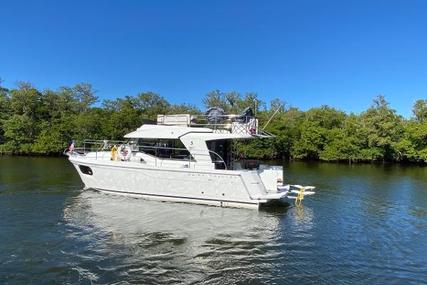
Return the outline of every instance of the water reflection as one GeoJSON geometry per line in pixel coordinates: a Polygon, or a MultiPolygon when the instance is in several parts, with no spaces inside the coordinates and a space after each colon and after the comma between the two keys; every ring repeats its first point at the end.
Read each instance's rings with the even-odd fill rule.
{"type": "MultiPolygon", "coordinates": [[[[238,281],[249,280],[263,276],[273,265],[270,261],[283,253],[281,249],[282,243],[281,236],[284,231],[281,221],[288,210],[284,206],[276,208],[272,211],[260,211],[211,207],[188,204],[168,203],[157,202],[99,193],[91,191],[85,191],[73,199],[64,210],[64,218],[70,230],[68,238],[83,245],[77,252],[65,252],[65,254],[76,254],[90,258],[97,257],[96,262],[101,264],[103,260],[122,259],[120,267],[101,266],[97,268],[78,268],[79,272],[86,278],[100,281],[98,271],[106,271],[112,274],[124,274],[127,280],[140,281],[146,283],[168,283],[178,280],[185,280],[185,283],[198,282],[202,280],[214,283],[225,278],[238,281]]],[[[310,212],[301,208],[297,211],[294,222],[305,232],[310,225],[310,212]]],[[[118,262],[107,262],[112,265],[118,262]]]]}
{"type": "Polygon", "coordinates": [[[301,206],[299,207],[295,207],[294,209],[295,213],[294,226],[298,229],[303,230],[309,233],[313,226],[313,212],[311,208],[303,207],[305,206],[301,206]]]}

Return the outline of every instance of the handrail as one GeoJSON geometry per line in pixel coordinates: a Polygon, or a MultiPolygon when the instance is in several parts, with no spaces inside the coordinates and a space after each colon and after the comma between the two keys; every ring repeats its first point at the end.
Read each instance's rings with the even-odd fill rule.
{"type": "MultiPolygon", "coordinates": [[[[206,155],[205,150],[200,150],[196,149],[191,151],[186,148],[179,148],[159,146],[145,145],[132,144],[132,153],[140,152],[144,153],[151,156],[154,156],[142,150],[140,150],[146,148],[156,150],[156,155],[154,155],[155,159],[166,159],[157,156],[157,150],[174,150],[185,151],[189,153],[189,158],[188,160],[190,164],[193,160],[197,161],[194,156],[197,155],[201,156],[206,155]]],[[[130,145],[128,142],[131,140],[125,141],[111,140],[84,140],[84,148],[74,148],[73,152],[80,154],[79,151],[82,151],[84,156],[85,155],[90,152],[92,152],[90,148],[88,149],[86,148],[86,144],[102,145],[103,146],[94,150],[96,154],[96,160],[98,156],[98,152],[104,149],[109,151],[112,147],[108,144],[116,144],[120,143],[130,145]]],[[[219,154],[214,151],[208,149],[209,156],[210,156],[213,163],[222,163],[227,170],[227,167],[225,160],[219,154]],[[210,155],[211,153],[219,159],[219,161],[214,161],[210,155]]],[[[174,159],[171,156],[170,159],[174,159]]]]}
{"type": "Polygon", "coordinates": [[[230,114],[232,115],[219,115],[214,119],[218,118],[218,120],[213,121],[215,122],[210,122],[208,119],[209,116],[205,115],[198,115],[192,116],[192,118],[190,122],[187,126],[192,127],[190,126],[195,126],[195,127],[199,126],[202,127],[204,126],[209,127],[213,127],[214,129],[221,128],[227,128],[231,127],[231,123],[236,122],[240,122],[244,124],[246,124],[252,119],[256,119],[256,117],[254,116],[246,116],[236,115],[230,114]],[[199,120],[201,122],[196,122],[199,120]]]}
{"type": "MultiPolygon", "coordinates": [[[[227,168],[227,166],[224,160],[219,154],[214,151],[210,150],[209,151],[208,149],[209,153],[211,153],[217,156],[220,160],[219,162],[223,164],[226,170],[227,168]]],[[[214,163],[217,161],[213,161],[214,163]]]]}
{"type": "MultiPolygon", "coordinates": [[[[169,122],[157,122],[157,124],[162,125],[184,125],[188,127],[210,127],[215,129],[220,128],[224,128],[226,129],[230,127],[231,123],[238,122],[243,123],[241,124],[246,124],[252,120],[250,119],[256,119],[256,116],[244,116],[236,114],[218,115],[214,117],[207,115],[192,115],[188,114],[188,119],[186,123],[183,122],[177,123],[173,121],[169,122]],[[212,119],[208,119],[210,116],[212,119]]],[[[163,115],[166,116],[174,117],[174,115],[163,115]]]]}

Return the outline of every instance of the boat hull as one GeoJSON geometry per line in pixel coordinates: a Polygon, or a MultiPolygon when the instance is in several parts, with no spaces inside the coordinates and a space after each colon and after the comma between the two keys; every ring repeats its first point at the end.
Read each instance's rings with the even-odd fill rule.
{"type": "Polygon", "coordinates": [[[270,200],[258,197],[267,193],[256,172],[245,171],[213,170],[175,169],[155,168],[123,161],[106,161],[92,160],[85,158],[69,158],[75,167],[87,189],[93,189],[108,193],[126,195],[153,200],[163,201],[193,203],[224,207],[257,208],[262,204],[270,200]]]}

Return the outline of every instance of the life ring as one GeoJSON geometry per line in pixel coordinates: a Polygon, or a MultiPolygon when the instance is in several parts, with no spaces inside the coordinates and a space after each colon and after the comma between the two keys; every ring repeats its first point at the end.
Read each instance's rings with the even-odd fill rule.
{"type": "Polygon", "coordinates": [[[132,152],[132,151],[129,145],[126,145],[124,144],[119,147],[119,152],[118,152],[120,160],[125,161],[126,161],[130,160],[132,152]]]}

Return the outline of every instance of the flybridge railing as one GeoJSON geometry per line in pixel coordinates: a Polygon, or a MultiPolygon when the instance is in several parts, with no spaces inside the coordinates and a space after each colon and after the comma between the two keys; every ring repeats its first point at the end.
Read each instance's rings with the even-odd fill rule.
{"type": "Polygon", "coordinates": [[[223,165],[226,170],[227,168],[226,161],[217,153],[209,149],[207,155],[206,151],[196,150],[189,151],[187,148],[178,148],[161,146],[151,145],[139,145],[134,141],[130,140],[126,141],[114,140],[85,140],[83,143],[83,147],[76,147],[70,153],[68,149],[64,150],[64,154],[75,155],[86,155],[91,152],[95,152],[95,159],[98,159],[100,153],[102,152],[102,158],[105,158],[105,152],[111,152],[114,146],[119,153],[121,146],[128,146],[133,154],[140,152],[150,156],[155,159],[155,166],[157,166],[160,160],[168,159],[175,160],[188,161],[189,165],[198,161],[196,157],[205,156],[210,156],[212,163],[223,165]],[[180,154],[176,154],[176,152],[180,152],[180,154]]]}
{"type": "Polygon", "coordinates": [[[185,127],[203,127],[210,128],[219,133],[225,132],[235,134],[257,136],[259,133],[263,136],[268,136],[272,135],[259,130],[258,121],[255,116],[229,115],[198,115],[182,114],[180,115],[158,115],[157,120],[157,125],[187,126],[185,127]]]}

